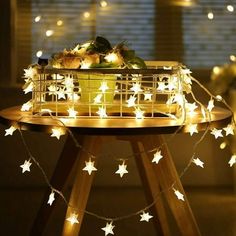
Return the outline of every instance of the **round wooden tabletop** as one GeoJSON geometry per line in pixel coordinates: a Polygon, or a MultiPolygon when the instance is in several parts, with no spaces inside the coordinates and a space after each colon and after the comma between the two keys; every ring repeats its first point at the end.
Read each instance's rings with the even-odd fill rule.
{"type": "Polygon", "coordinates": [[[58,126],[65,126],[70,128],[82,135],[133,135],[156,134],[168,134],[176,132],[189,132],[189,124],[197,124],[197,128],[199,131],[208,128],[222,128],[231,122],[232,114],[230,111],[219,107],[214,107],[211,113],[211,121],[204,119],[200,111],[197,111],[193,117],[187,117],[184,125],[179,121],[169,117],[147,118],[142,119],[128,118],[103,118],[95,117],[77,118],[77,119],[65,117],[61,118],[41,116],[34,115],[30,112],[21,111],[21,106],[17,106],[15,107],[11,107],[0,111],[0,121],[2,124],[9,125],[16,123],[19,125],[22,130],[28,130],[46,132],[51,133],[51,128],[58,126]]]}

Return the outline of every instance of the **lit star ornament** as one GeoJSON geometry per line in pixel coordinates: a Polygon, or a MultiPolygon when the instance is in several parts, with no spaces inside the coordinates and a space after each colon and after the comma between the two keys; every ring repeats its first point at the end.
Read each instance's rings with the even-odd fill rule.
{"type": "Polygon", "coordinates": [[[207,110],[211,112],[214,107],[214,101],[212,98],[208,103],[207,110]]]}
{"type": "Polygon", "coordinates": [[[30,172],[30,167],[32,164],[29,160],[25,160],[24,164],[20,165],[20,166],[22,169],[22,173],[26,172],[26,171],[30,172]]]}
{"type": "Polygon", "coordinates": [[[222,132],[222,131],[220,128],[219,130],[215,128],[211,131],[211,134],[215,136],[215,140],[216,139],[219,137],[223,137],[222,132]]]}
{"type": "Polygon", "coordinates": [[[79,222],[77,218],[78,218],[78,214],[72,213],[66,220],[70,222],[71,224],[72,225],[76,223],[78,224],[79,222]]]}
{"type": "Polygon", "coordinates": [[[134,83],[132,87],[130,89],[132,92],[133,90],[136,95],[137,93],[142,91],[141,86],[142,85],[138,83],[134,83]]]}
{"type": "Polygon", "coordinates": [[[99,90],[103,91],[102,92],[102,93],[106,93],[104,92],[110,88],[107,86],[107,82],[106,81],[102,81],[104,82],[101,82],[101,87],[100,85],[99,90]]]}
{"type": "Polygon", "coordinates": [[[203,162],[198,158],[195,159],[193,159],[193,163],[196,164],[196,165],[201,167],[204,168],[203,164],[204,166],[204,162],[203,162]]]}
{"type": "Polygon", "coordinates": [[[198,133],[197,126],[197,124],[190,124],[189,127],[189,132],[191,136],[195,133],[198,133]]]}
{"type": "Polygon", "coordinates": [[[111,221],[110,223],[106,223],[106,226],[102,228],[101,229],[105,232],[105,236],[109,235],[110,234],[114,235],[114,234],[113,230],[115,226],[111,224],[113,223],[111,221]]]}
{"type": "Polygon", "coordinates": [[[21,108],[21,111],[29,111],[31,109],[33,105],[31,101],[27,101],[29,102],[24,103],[21,108]]]}
{"type": "Polygon", "coordinates": [[[176,196],[179,200],[186,201],[184,199],[184,195],[177,190],[175,189],[173,189],[176,196]]]}
{"type": "Polygon", "coordinates": [[[96,112],[100,117],[101,118],[106,118],[107,117],[106,110],[105,108],[101,107],[98,108],[100,109],[96,112]]]}
{"type": "Polygon", "coordinates": [[[55,199],[55,194],[53,190],[49,196],[49,198],[47,204],[49,204],[51,206],[55,199]]]}
{"type": "Polygon", "coordinates": [[[67,110],[69,114],[69,117],[74,118],[76,118],[76,116],[78,112],[73,109],[75,108],[70,108],[67,110]]]}
{"type": "Polygon", "coordinates": [[[164,158],[163,157],[161,153],[161,151],[157,151],[154,155],[154,159],[153,157],[152,162],[158,164],[160,160],[160,159],[164,158]]]}
{"type": "Polygon", "coordinates": [[[230,166],[231,168],[236,162],[236,154],[232,155],[232,156],[228,163],[230,166]]]}
{"type": "Polygon", "coordinates": [[[36,74],[37,76],[37,70],[35,68],[29,67],[28,69],[24,69],[24,78],[29,79],[33,79],[36,74]]]}
{"type": "Polygon", "coordinates": [[[51,137],[55,137],[59,140],[61,135],[64,135],[64,133],[62,129],[60,128],[52,128],[52,132],[51,137]]]}
{"type": "Polygon", "coordinates": [[[144,94],[144,100],[152,101],[152,95],[154,94],[147,92],[145,93],[144,94]]]}
{"type": "Polygon", "coordinates": [[[101,103],[101,99],[103,95],[102,94],[98,94],[94,99],[94,103],[97,104],[97,103],[101,103]]]}
{"type": "Polygon", "coordinates": [[[88,173],[90,176],[93,171],[97,171],[97,170],[94,165],[95,162],[93,160],[92,162],[90,158],[88,162],[86,161],[85,160],[85,165],[86,165],[83,169],[83,170],[88,172],[88,173]]]}
{"type": "Polygon", "coordinates": [[[115,173],[120,175],[121,179],[123,176],[123,175],[128,173],[127,168],[127,164],[126,166],[124,160],[121,165],[119,165],[118,169],[115,173]]]}
{"type": "Polygon", "coordinates": [[[150,219],[154,217],[147,212],[146,213],[144,212],[139,216],[141,217],[140,221],[144,221],[149,222],[150,219]]]}
{"type": "Polygon", "coordinates": [[[137,108],[136,108],[134,112],[136,116],[136,119],[143,119],[144,117],[143,113],[144,115],[144,111],[142,111],[139,107],[137,108]]]}
{"type": "Polygon", "coordinates": [[[223,128],[225,130],[226,134],[226,136],[230,135],[234,135],[234,126],[232,124],[228,124],[227,127],[223,128]]]}
{"type": "Polygon", "coordinates": [[[12,125],[12,126],[9,127],[11,128],[5,129],[6,134],[5,132],[5,136],[12,135],[13,135],[14,132],[17,128],[16,127],[12,125]]]}
{"type": "Polygon", "coordinates": [[[136,97],[132,95],[131,95],[127,101],[128,105],[126,106],[131,107],[135,106],[136,97]]]}

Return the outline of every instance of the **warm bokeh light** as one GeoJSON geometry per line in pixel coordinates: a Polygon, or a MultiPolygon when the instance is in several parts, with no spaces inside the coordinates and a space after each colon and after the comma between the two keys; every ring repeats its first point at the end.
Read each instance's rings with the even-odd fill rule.
{"type": "Polygon", "coordinates": [[[36,16],[34,20],[35,22],[39,22],[41,20],[41,16],[39,15],[37,16],[36,16]]]}
{"type": "Polygon", "coordinates": [[[84,14],[84,18],[89,18],[90,17],[90,13],[88,12],[84,12],[83,16],[84,14]]]}
{"type": "Polygon", "coordinates": [[[230,59],[233,63],[234,62],[236,61],[236,56],[234,55],[230,55],[230,59]]]}
{"type": "Polygon", "coordinates": [[[220,149],[225,149],[227,145],[227,143],[225,141],[220,144],[220,149]]]}
{"type": "Polygon", "coordinates": [[[100,6],[104,8],[105,6],[106,8],[108,4],[107,1],[103,0],[104,1],[100,1],[100,6]]]}
{"type": "Polygon", "coordinates": [[[213,73],[215,74],[219,74],[221,69],[219,68],[221,67],[216,66],[214,67],[213,68],[213,73]]]}
{"type": "Polygon", "coordinates": [[[207,16],[209,20],[211,20],[215,17],[214,16],[213,12],[208,12],[207,16]]]}
{"type": "Polygon", "coordinates": [[[36,52],[36,55],[39,59],[41,57],[43,53],[42,50],[40,50],[36,52]]]}
{"type": "Polygon", "coordinates": [[[62,26],[63,25],[63,21],[62,20],[58,20],[57,22],[57,26],[62,26]]]}
{"type": "Polygon", "coordinates": [[[54,33],[54,31],[52,30],[47,30],[45,33],[47,37],[49,37],[53,35],[54,33]]]}
{"type": "Polygon", "coordinates": [[[229,4],[230,5],[226,5],[228,6],[226,7],[229,12],[234,12],[234,6],[233,6],[229,4]]]}

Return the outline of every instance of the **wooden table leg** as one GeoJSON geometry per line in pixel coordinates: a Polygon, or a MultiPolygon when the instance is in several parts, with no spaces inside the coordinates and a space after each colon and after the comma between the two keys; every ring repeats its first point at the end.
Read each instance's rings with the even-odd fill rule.
{"type": "MultiPolygon", "coordinates": [[[[158,179],[162,189],[168,189],[174,182],[174,188],[175,188],[185,195],[183,187],[180,180],[173,161],[169,151],[167,145],[162,145],[164,141],[161,136],[150,136],[142,140],[145,150],[149,150],[145,147],[148,147],[150,143],[155,143],[156,147],[161,145],[161,152],[164,157],[160,160],[158,164],[152,164],[155,171],[156,177],[158,179]]],[[[177,223],[178,227],[180,231],[183,236],[197,236],[201,235],[188,201],[186,195],[185,197],[185,201],[178,200],[171,188],[170,190],[165,192],[165,196],[168,204],[170,208],[177,223]]],[[[152,161],[153,155],[149,155],[149,161],[152,161]]]]}
{"type": "MultiPolygon", "coordinates": [[[[64,187],[74,165],[78,154],[79,150],[75,145],[70,135],[69,137],[69,134],[66,140],[61,154],[56,165],[55,169],[50,182],[53,187],[61,191],[64,187]]],[[[48,199],[50,192],[51,194],[51,189],[48,188],[44,195],[41,205],[34,222],[31,229],[30,234],[32,236],[38,236],[42,235],[45,229],[51,214],[52,214],[54,208],[55,208],[57,201],[61,198],[56,196],[55,200],[51,206],[47,204],[48,199]]],[[[77,139],[80,144],[83,144],[83,137],[78,135],[77,139]]]]}
{"type": "Polygon", "coordinates": [[[90,176],[87,171],[82,170],[85,165],[85,161],[89,160],[88,152],[93,154],[96,158],[95,160],[91,160],[97,162],[98,155],[100,154],[102,145],[102,137],[96,136],[86,136],[84,142],[83,147],[86,152],[81,152],[77,161],[77,171],[74,182],[69,202],[69,206],[67,209],[62,236],[78,236],[80,231],[81,225],[83,220],[84,212],[86,208],[87,202],[92,184],[94,173],[94,170],[90,176]],[[73,224],[66,220],[72,213],[78,214],[78,219],[79,223],[73,224]]]}
{"type": "MultiPolygon", "coordinates": [[[[152,166],[154,165],[150,162],[146,152],[145,152],[143,143],[146,143],[145,147],[147,151],[153,148],[152,144],[145,141],[146,137],[144,136],[136,136],[134,137],[129,137],[127,138],[131,143],[132,148],[134,153],[140,153],[140,155],[135,155],[135,159],[143,185],[148,203],[151,203],[160,192],[160,186],[158,182],[152,166]],[[147,145],[148,144],[149,148],[147,145]]],[[[167,236],[171,235],[165,210],[161,195],[160,196],[160,197],[156,203],[155,203],[151,209],[152,214],[154,217],[156,231],[157,231],[158,235],[162,235],[167,236]]]]}

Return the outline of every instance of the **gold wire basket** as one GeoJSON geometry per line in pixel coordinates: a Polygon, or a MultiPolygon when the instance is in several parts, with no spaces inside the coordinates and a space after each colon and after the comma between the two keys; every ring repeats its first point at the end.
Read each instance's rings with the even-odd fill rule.
{"type": "Polygon", "coordinates": [[[186,75],[184,71],[185,67],[181,64],[177,62],[163,62],[153,61],[147,63],[147,69],[65,69],[43,68],[38,70],[36,79],[33,80],[32,103],[32,113],[45,115],[44,111],[50,111],[55,117],[99,117],[103,118],[107,117],[126,118],[151,118],[163,116],[170,116],[178,118],[182,116],[181,102],[176,101],[177,96],[182,97],[188,86],[185,79],[186,75]]]}

